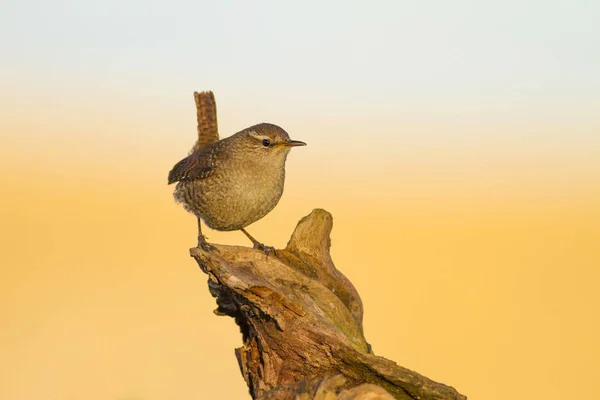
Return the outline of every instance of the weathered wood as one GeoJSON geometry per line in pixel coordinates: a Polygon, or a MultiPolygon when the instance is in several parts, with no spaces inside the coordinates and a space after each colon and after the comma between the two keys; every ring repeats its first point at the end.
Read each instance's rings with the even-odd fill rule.
{"type": "Polygon", "coordinates": [[[219,305],[215,313],[233,317],[241,330],[244,345],[235,351],[242,374],[248,385],[252,398],[264,400],[297,399],[345,400],[354,399],[467,399],[453,388],[433,381],[384,358],[374,355],[363,334],[362,321],[363,309],[359,295],[351,283],[334,265],[329,252],[332,217],[327,211],[317,209],[299,222],[286,248],[278,251],[279,257],[266,257],[264,252],[244,247],[216,245],[217,251],[208,252],[195,247],[189,251],[208,276],[209,289],[219,305]]]}
{"type": "MultiPolygon", "coordinates": [[[[452,388],[431,380],[381,357],[375,356],[364,337],[362,323],[363,309],[360,297],[353,285],[335,266],[329,252],[333,219],[327,211],[317,209],[299,222],[286,248],[278,251],[279,257],[266,258],[264,252],[243,247],[216,245],[218,251],[206,252],[198,247],[189,250],[208,277],[209,290],[217,300],[216,314],[232,316],[242,331],[243,345],[234,352],[253,399],[268,400],[329,400],[450,399],[467,399],[452,388]]],[[[219,139],[215,99],[212,92],[195,92],[198,126],[198,139],[192,151],[197,150],[219,139]]]]}

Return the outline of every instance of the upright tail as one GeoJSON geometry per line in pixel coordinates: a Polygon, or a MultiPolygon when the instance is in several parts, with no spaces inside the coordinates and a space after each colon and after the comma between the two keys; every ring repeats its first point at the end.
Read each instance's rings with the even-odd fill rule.
{"type": "Polygon", "coordinates": [[[219,140],[216,103],[214,95],[212,91],[208,91],[204,92],[194,92],[194,96],[197,110],[198,132],[198,140],[190,152],[190,154],[203,148],[209,144],[219,140]]]}

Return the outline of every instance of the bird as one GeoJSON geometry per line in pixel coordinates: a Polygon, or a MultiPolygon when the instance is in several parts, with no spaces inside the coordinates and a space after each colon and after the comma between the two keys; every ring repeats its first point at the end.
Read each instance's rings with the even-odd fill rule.
{"type": "MultiPolygon", "coordinates": [[[[210,129],[200,130],[200,123],[207,118],[201,118],[199,110],[199,139],[189,155],[174,165],[168,176],[168,184],[176,183],[174,197],[185,209],[198,217],[198,247],[210,252],[216,248],[207,242],[206,238],[202,233],[201,220],[210,228],[221,231],[241,230],[252,242],[254,248],[265,252],[267,257],[271,254],[278,255],[272,246],[267,246],[257,240],[244,229],[248,226],[267,215],[278,203],[283,193],[285,177],[285,165],[288,154],[293,147],[306,146],[305,142],[291,139],[285,129],[270,123],[260,123],[244,129],[226,138],[214,141],[216,129],[216,116],[210,129]],[[204,145],[202,141],[210,143],[204,145]]],[[[214,100],[207,107],[215,109],[214,100]]],[[[201,103],[196,95],[197,106],[201,103]]]]}

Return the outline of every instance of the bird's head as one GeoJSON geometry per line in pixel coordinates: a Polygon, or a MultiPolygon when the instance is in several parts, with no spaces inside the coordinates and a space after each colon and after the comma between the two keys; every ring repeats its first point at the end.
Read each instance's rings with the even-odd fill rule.
{"type": "Polygon", "coordinates": [[[280,158],[284,160],[292,147],[301,146],[305,146],[306,143],[295,140],[291,140],[287,132],[277,125],[266,123],[261,123],[245,129],[237,134],[244,147],[245,152],[254,154],[258,157],[263,157],[267,159],[280,158]]]}

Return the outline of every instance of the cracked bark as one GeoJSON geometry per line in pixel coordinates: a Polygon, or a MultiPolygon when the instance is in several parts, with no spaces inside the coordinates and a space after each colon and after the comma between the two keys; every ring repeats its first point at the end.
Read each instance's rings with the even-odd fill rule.
{"type": "Polygon", "coordinates": [[[436,382],[373,353],[363,334],[362,322],[363,308],[359,295],[349,280],[335,267],[329,252],[332,216],[324,210],[317,209],[299,222],[285,249],[278,250],[279,257],[270,256],[266,258],[264,252],[244,247],[215,245],[218,251],[206,252],[199,248],[191,248],[190,253],[208,277],[208,286],[218,305],[214,313],[233,317],[241,330],[244,345],[235,351],[240,368],[253,399],[270,400],[297,399],[301,400],[416,399],[467,399],[453,388],[436,382]]]}

